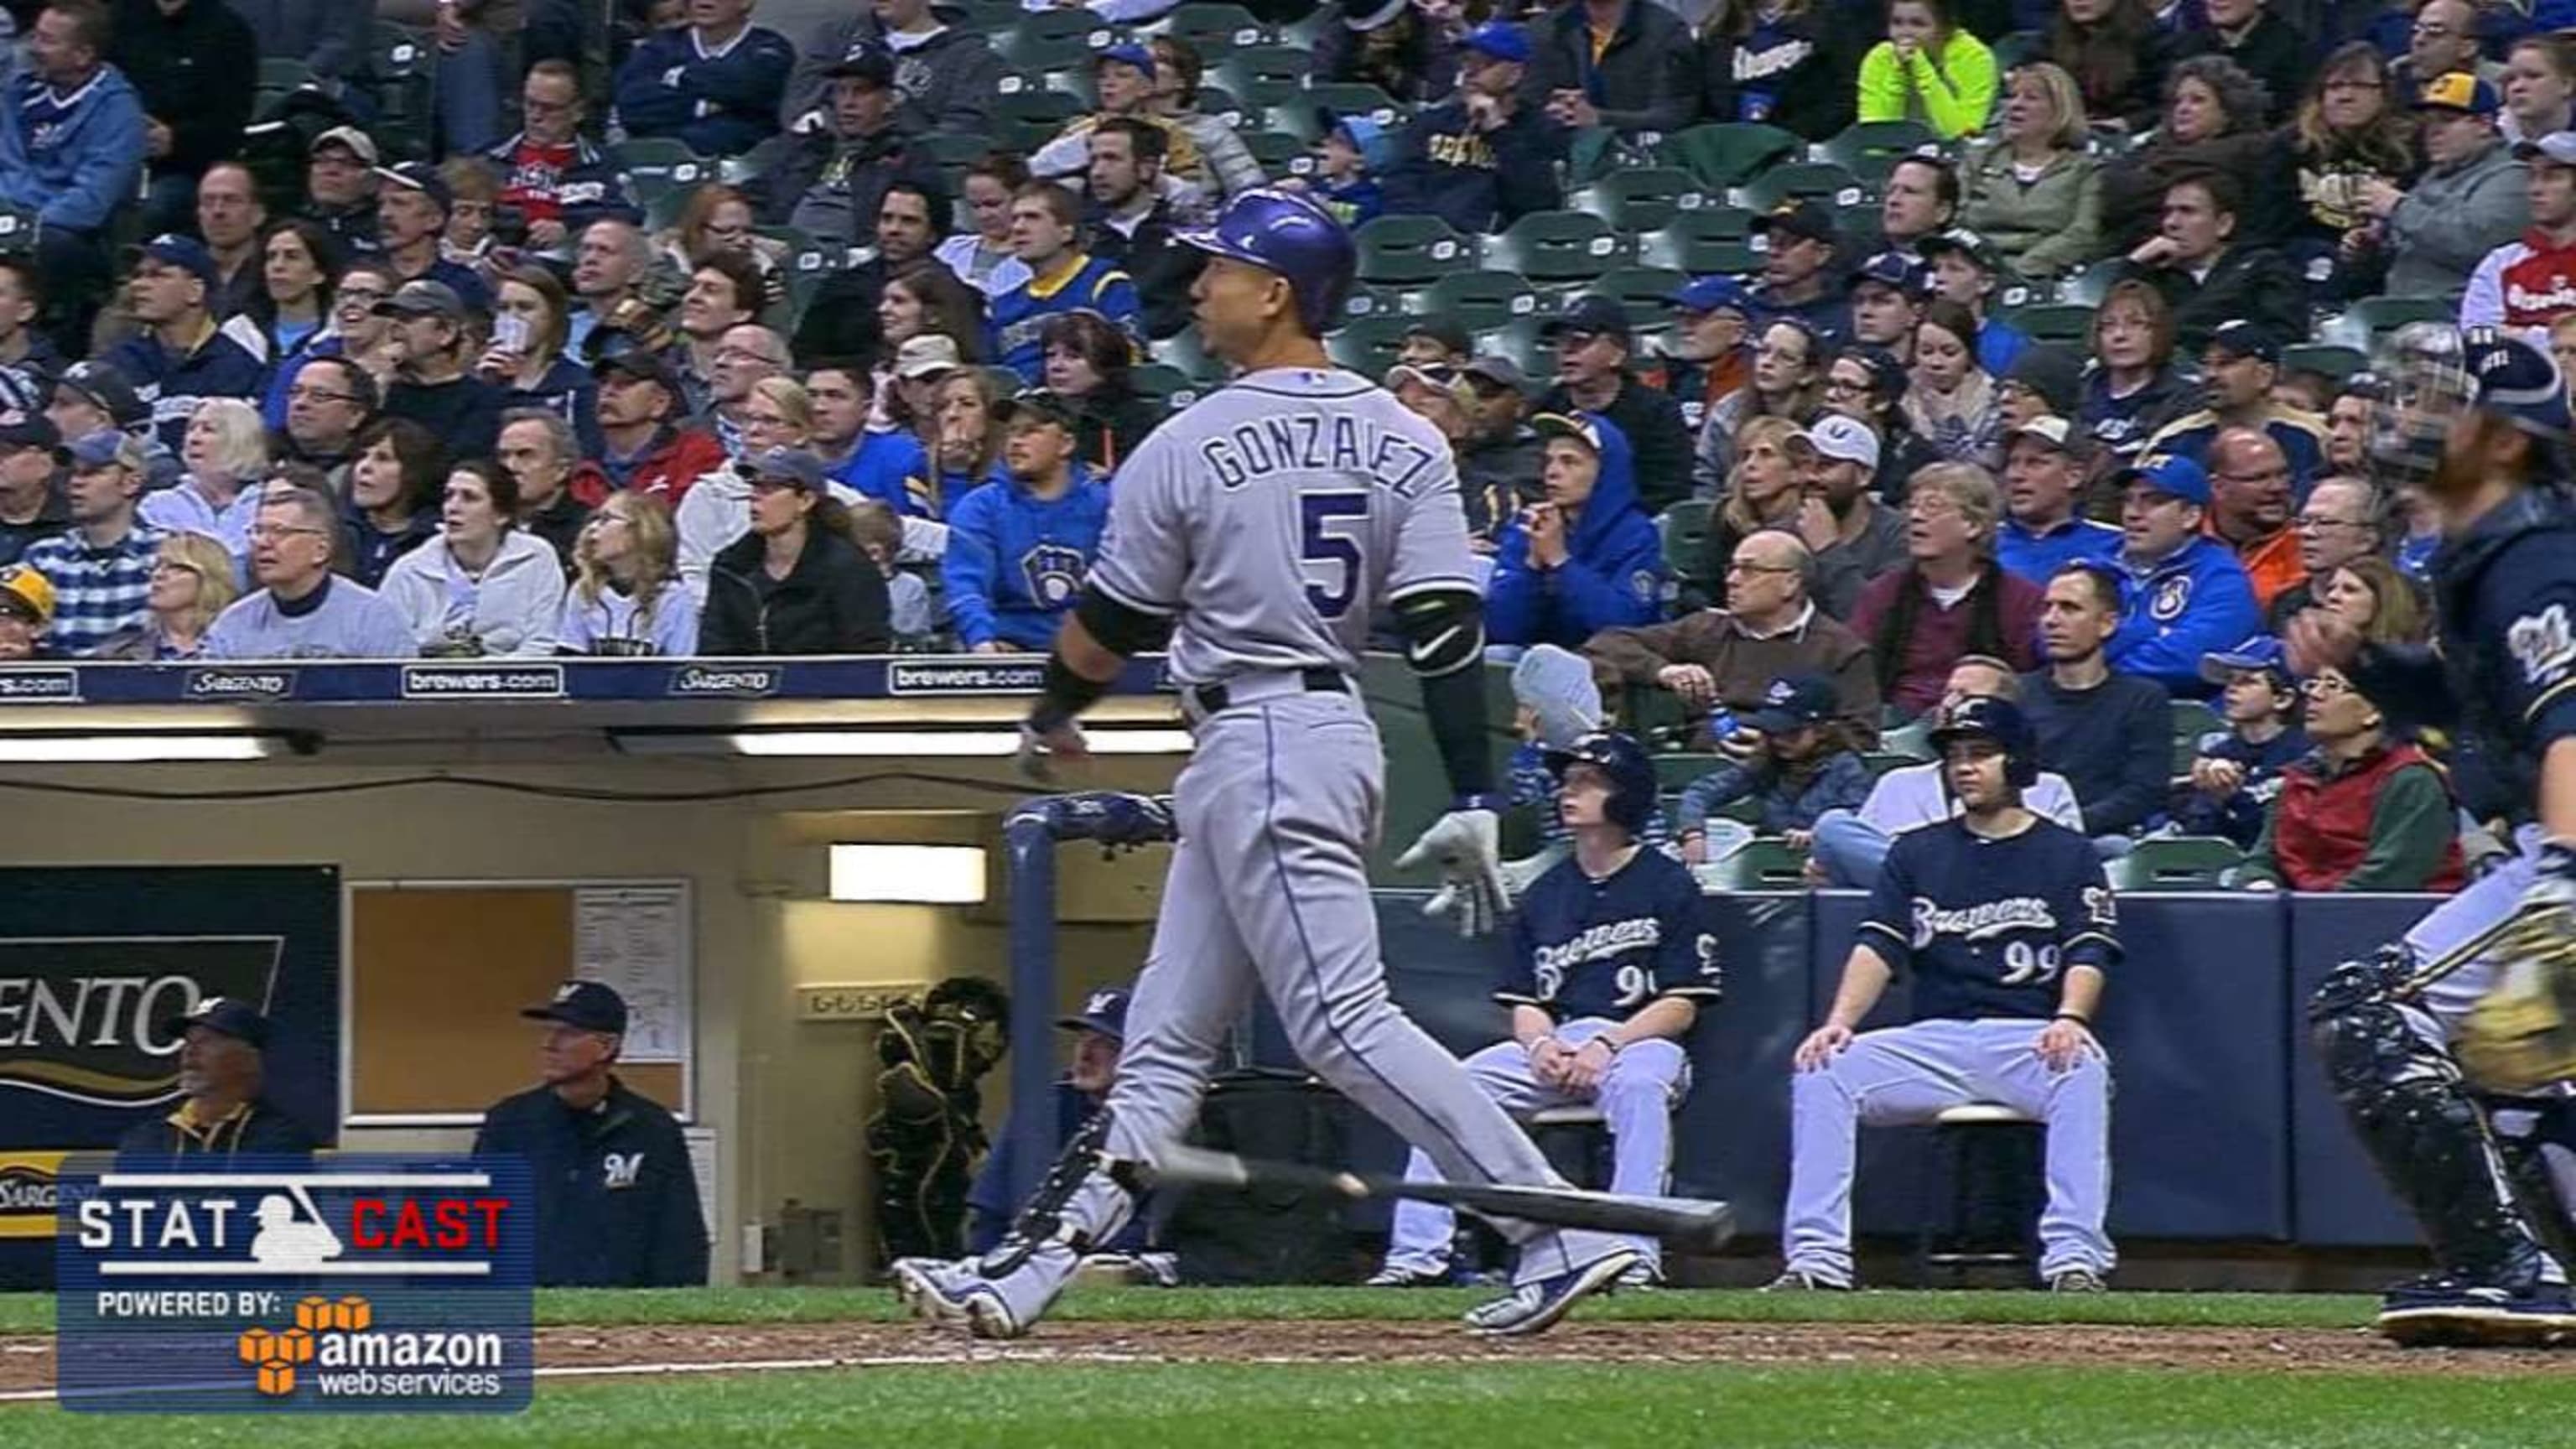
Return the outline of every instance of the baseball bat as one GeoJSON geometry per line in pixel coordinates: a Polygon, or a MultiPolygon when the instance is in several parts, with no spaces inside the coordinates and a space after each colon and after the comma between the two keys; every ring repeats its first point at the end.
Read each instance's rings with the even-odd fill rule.
{"type": "Polygon", "coordinates": [[[1726,1244],[1735,1230],[1731,1207],[1723,1202],[1672,1197],[1624,1195],[1578,1188],[1407,1180],[1392,1176],[1344,1171],[1239,1156],[1175,1144],[1162,1150],[1152,1173],[1159,1182],[1244,1190],[1256,1187],[1284,1187],[1333,1193],[1350,1199],[1405,1198],[1443,1203],[1491,1217],[1507,1217],[1565,1227],[1654,1236],[1679,1246],[1711,1250],[1726,1244]]]}

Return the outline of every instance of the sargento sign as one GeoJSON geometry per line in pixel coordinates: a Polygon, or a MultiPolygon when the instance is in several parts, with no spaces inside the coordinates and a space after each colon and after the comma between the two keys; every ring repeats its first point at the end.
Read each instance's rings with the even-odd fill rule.
{"type": "Polygon", "coordinates": [[[161,1024],[185,1012],[204,996],[223,995],[265,1006],[274,992],[285,940],[274,936],[0,938],[0,1091],[29,1091],[102,1107],[147,1106],[176,1096],[179,1038],[162,1033],[161,1024]]]}

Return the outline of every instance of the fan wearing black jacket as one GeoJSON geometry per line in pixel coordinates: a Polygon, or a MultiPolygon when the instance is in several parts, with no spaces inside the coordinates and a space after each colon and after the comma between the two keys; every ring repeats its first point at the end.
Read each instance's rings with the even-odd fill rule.
{"type": "Polygon", "coordinates": [[[752,476],[751,527],[743,536],[717,553],[710,569],[698,652],[712,656],[840,655],[885,652],[891,643],[890,606],[885,576],[849,539],[843,507],[828,494],[822,461],[808,452],[773,448],[748,461],[752,476]]]}

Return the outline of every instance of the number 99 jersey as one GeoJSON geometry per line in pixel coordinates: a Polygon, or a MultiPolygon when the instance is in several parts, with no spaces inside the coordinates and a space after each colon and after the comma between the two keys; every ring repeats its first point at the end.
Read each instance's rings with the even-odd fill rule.
{"type": "Polygon", "coordinates": [[[1596,882],[1570,857],[1549,868],[1523,895],[1496,997],[1505,1004],[1539,1006],[1559,1022],[1596,1017],[1620,1021],[1659,996],[1693,997],[1704,1005],[1720,996],[1721,978],[1714,936],[1706,930],[1701,888],[1685,867],[1657,850],[1639,848],[1619,870],[1596,882]]]}
{"type": "Polygon", "coordinates": [[[2014,837],[1982,838],[1956,819],[1907,832],[1898,838],[1883,867],[1855,944],[1868,946],[1894,970],[1913,973],[1912,1019],[2048,1018],[2057,1010],[2063,971],[2085,964],[2107,973],[2120,956],[2115,900],[2090,839],[2044,818],[2014,837]]]}

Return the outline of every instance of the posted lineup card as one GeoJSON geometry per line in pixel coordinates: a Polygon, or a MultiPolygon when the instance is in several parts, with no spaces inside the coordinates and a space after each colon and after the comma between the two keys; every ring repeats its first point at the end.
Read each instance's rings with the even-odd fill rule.
{"type": "Polygon", "coordinates": [[[535,1212],[528,1169],[519,1158],[453,1159],[354,1154],[321,1160],[240,1156],[201,1170],[171,1170],[185,1158],[136,1163],[76,1156],[60,1176],[57,1235],[58,1399],[67,1410],[95,1412],[457,1413],[521,1411],[533,1391],[532,1291],[535,1212]]]}

